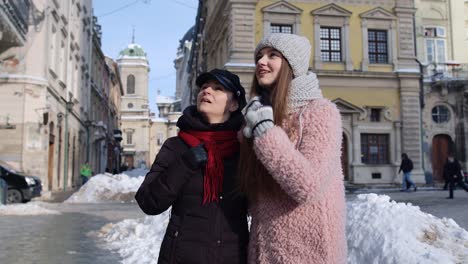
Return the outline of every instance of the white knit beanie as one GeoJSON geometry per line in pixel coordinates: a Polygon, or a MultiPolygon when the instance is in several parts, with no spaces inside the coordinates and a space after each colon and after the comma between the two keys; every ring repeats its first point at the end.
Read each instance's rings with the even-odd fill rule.
{"type": "Polygon", "coordinates": [[[263,38],[257,46],[254,53],[255,57],[262,48],[270,47],[280,51],[285,58],[288,62],[292,69],[295,77],[298,77],[306,74],[308,70],[311,53],[311,46],[309,41],[306,37],[293,34],[279,33],[273,33],[263,38]]]}

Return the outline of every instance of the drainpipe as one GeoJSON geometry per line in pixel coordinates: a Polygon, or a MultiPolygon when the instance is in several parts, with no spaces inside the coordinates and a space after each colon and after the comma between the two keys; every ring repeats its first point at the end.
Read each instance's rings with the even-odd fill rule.
{"type": "Polygon", "coordinates": [[[91,108],[92,84],[91,84],[93,76],[92,75],[92,66],[93,64],[92,59],[93,47],[93,43],[94,29],[93,31],[94,23],[94,9],[92,9],[90,16],[90,34],[88,62],[89,67],[88,72],[89,70],[89,80],[87,90],[88,94],[86,100],[87,98],[87,118],[86,125],[87,123],[86,130],[87,134],[86,143],[86,162],[90,162],[90,127],[92,120],[91,122],[90,114],[91,108]]]}

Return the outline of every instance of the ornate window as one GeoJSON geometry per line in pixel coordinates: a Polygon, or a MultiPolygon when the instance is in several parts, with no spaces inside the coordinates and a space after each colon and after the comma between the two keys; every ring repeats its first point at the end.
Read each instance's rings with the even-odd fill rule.
{"type": "Polygon", "coordinates": [[[361,23],[363,50],[363,58],[361,62],[361,67],[363,71],[368,71],[369,64],[393,64],[393,68],[396,70],[397,66],[397,49],[396,16],[390,12],[382,8],[378,7],[360,14],[361,19],[361,23]]]}
{"type": "Polygon", "coordinates": [[[389,134],[361,134],[361,159],[362,163],[367,164],[389,164],[389,134]]]}
{"type": "Polygon", "coordinates": [[[439,106],[435,106],[432,110],[432,118],[434,122],[439,123],[445,123],[449,121],[450,119],[450,113],[449,108],[443,105],[437,105],[439,106]]]}
{"type": "Polygon", "coordinates": [[[385,30],[372,30],[368,29],[368,38],[369,62],[372,64],[388,64],[387,31],[385,30]]]}
{"type": "Polygon", "coordinates": [[[381,115],[382,109],[378,108],[371,108],[370,111],[370,121],[373,122],[380,122],[381,120],[381,115]]]}
{"type": "Polygon", "coordinates": [[[135,92],[135,76],[131,74],[127,76],[127,94],[134,94],[135,92]]]}
{"type": "Polygon", "coordinates": [[[262,7],[263,17],[263,29],[264,35],[271,33],[285,33],[300,34],[300,18],[303,10],[285,1],[279,1],[263,8],[262,7]]]}
{"type": "Polygon", "coordinates": [[[131,131],[127,131],[126,134],[126,144],[131,145],[133,144],[132,138],[133,136],[133,132],[131,131]]]}
{"type": "Polygon", "coordinates": [[[353,68],[349,45],[349,21],[351,14],[353,13],[335,4],[330,4],[312,11],[311,14],[314,19],[314,38],[315,42],[313,46],[315,47],[314,52],[314,69],[322,69],[322,62],[337,62],[344,63],[344,70],[351,71],[353,68]]]}
{"type": "Polygon", "coordinates": [[[271,29],[271,33],[287,33],[292,34],[293,32],[293,27],[292,25],[282,24],[271,24],[270,29],[271,29]]]}
{"type": "Polygon", "coordinates": [[[341,47],[342,46],[341,41],[341,28],[329,27],[320,27],[320,40],[321,60],[324,62],[342,62],[341,47]]]}

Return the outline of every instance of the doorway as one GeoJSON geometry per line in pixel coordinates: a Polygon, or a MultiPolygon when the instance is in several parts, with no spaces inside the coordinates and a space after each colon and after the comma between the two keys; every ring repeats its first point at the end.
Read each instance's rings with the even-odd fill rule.
{"type": "Polygon", "coordinates": [[[432,148],[431,157],[433,176],[433,182],[444,182],[443,173],[443,168],[447,158],[449,151],[453,151],[452,146],[453,142],[450,136],[442,134],[434,136],[432,143],[432,148]]]}
{"type": "Polygon", "coordinates": [[[54,125],[52,121],[49,125],[49,137],[48,156],[48,179],[47,177],[48,183],[48,190],[51,191],[53,187],[53,178],[54,158],[54,147],[55,149],[54,141],[55,137],[54,132],[54,125]]]}

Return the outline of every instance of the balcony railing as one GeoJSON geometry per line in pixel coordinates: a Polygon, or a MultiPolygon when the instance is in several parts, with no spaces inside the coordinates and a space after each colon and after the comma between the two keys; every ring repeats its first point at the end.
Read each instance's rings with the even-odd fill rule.
{"type": "Polygon", "coordinates": [[[6,31],[19,32],[22,41],[25,41],[26,34],[28,30],[28,21],[31,5],[31,1],[25,0],[0,0],[0,24],[6,25],[7,28],[2,28],[2,31],[6,31]],[[14,28],[8,28],[8,26],[13,24],[14,28]]]}
{"type": "Polygon", "coordinates": [[[443,63],[432,63],[427,65],[423,67],[423,74],[425,82],[438,81],[445,81],[468,80],[468,64],[464,64],[453,62],[447,62],[443,63]]]}

